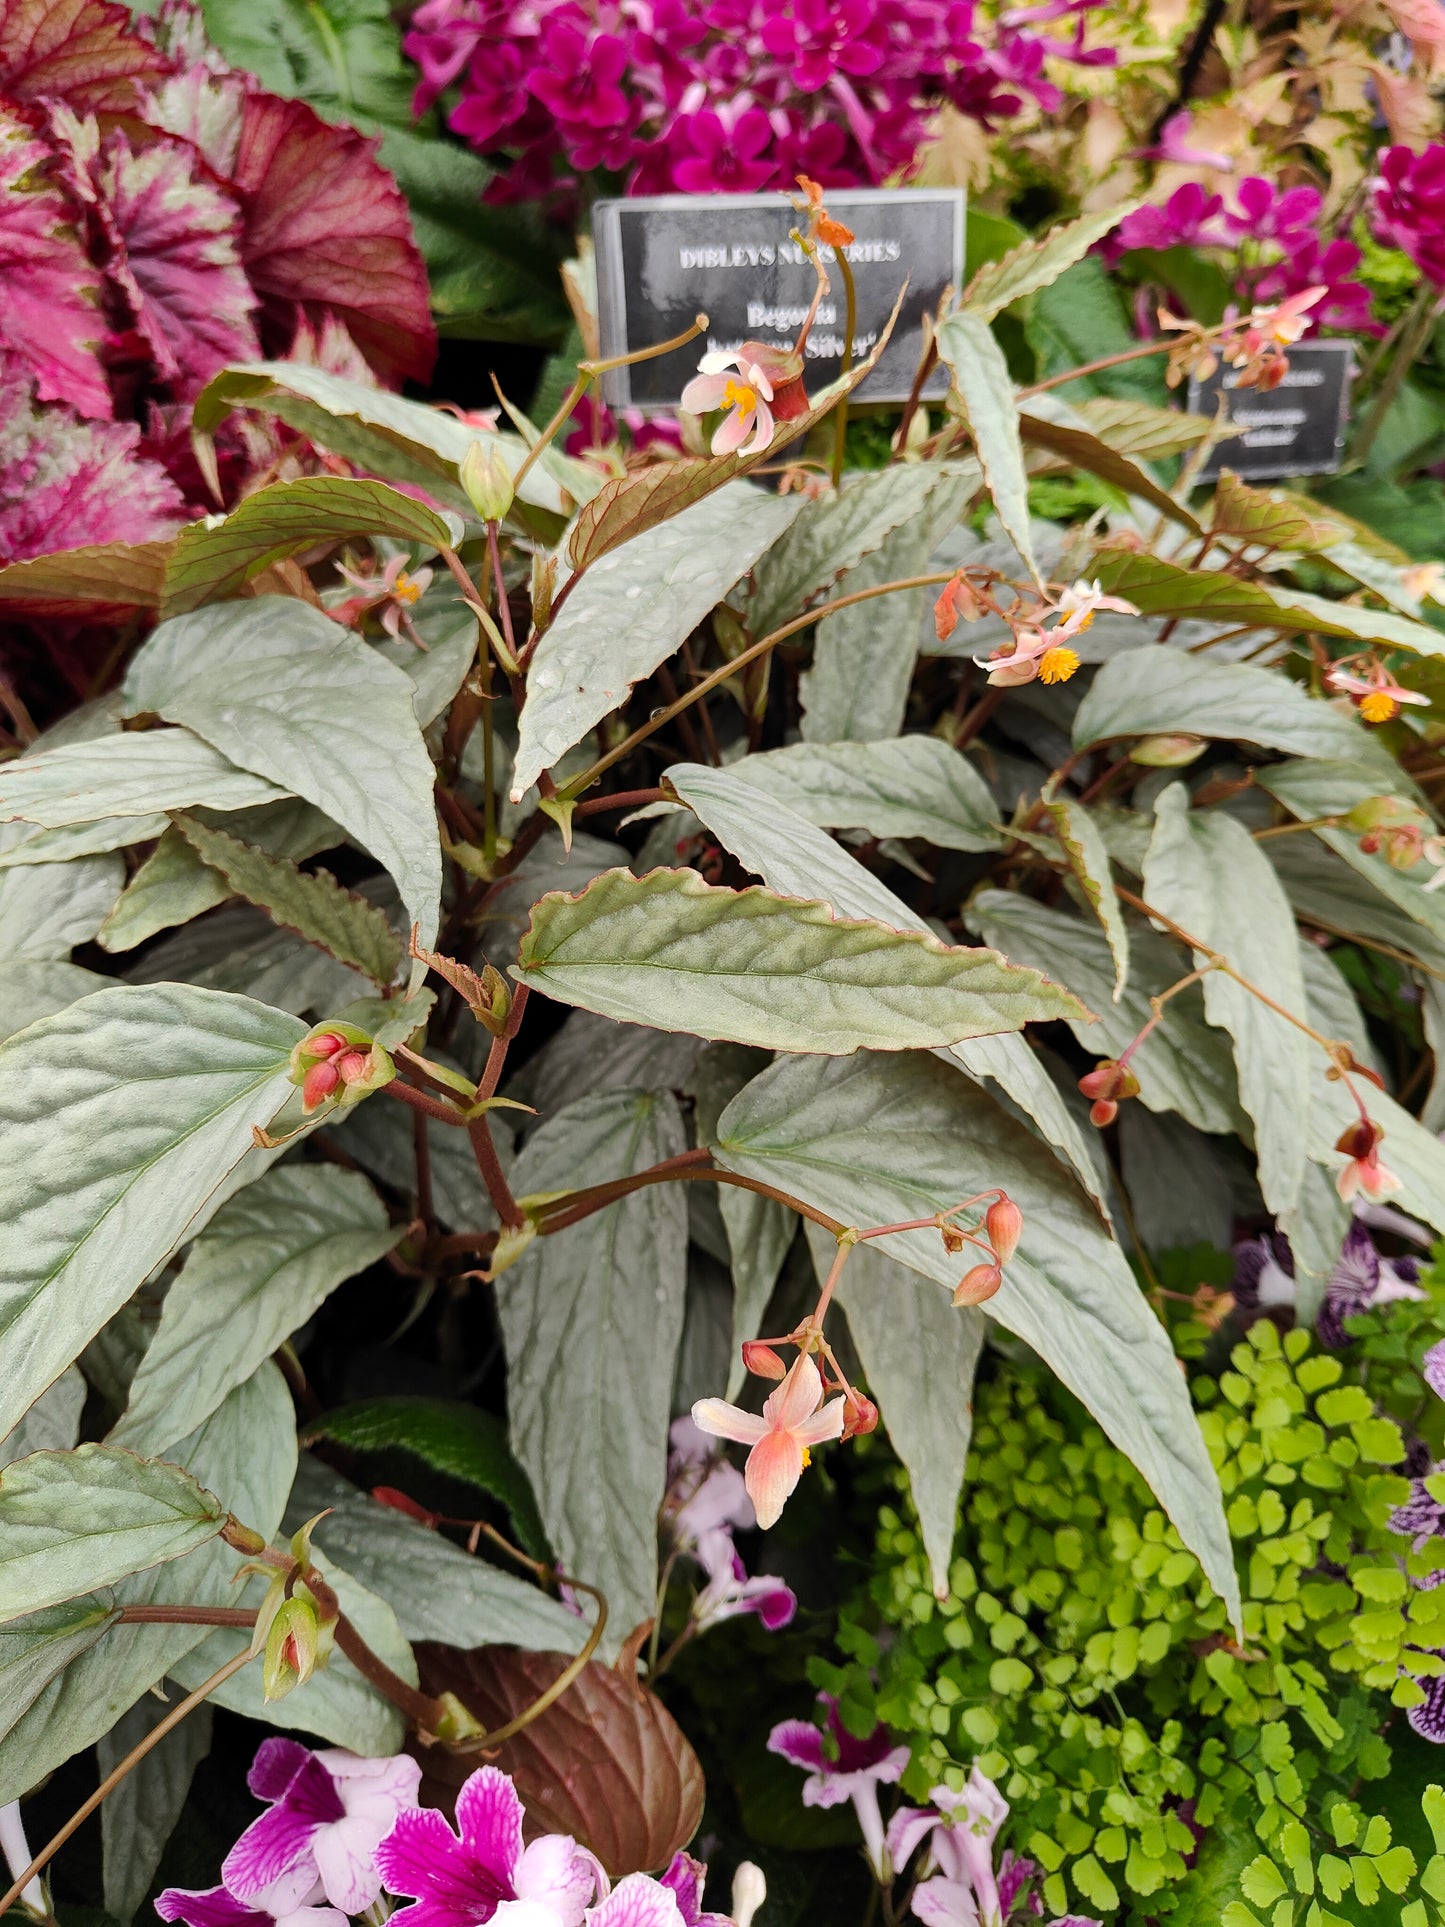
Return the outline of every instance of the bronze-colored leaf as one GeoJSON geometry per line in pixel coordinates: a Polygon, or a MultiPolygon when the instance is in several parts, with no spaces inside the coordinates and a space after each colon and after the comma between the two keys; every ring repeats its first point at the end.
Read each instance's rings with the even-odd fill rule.
{"type": "MultiPolygon", "coordinates": [[[[635,1871],[658,1871],[691,1839],[701,1819],[705,1781],[695,1752],[661,1701],[631,1674],[593,1661],[551,1706],[493,1753],[457,1753],[436,1746],[421,1754],[423,1801],[451,1811],[458,1788],[488,1758],[512,1776],[527,1811],[527,1839],[544,1832],[565,1832],[591,1849],[614,1879],[635,1871]]],[[[453,1691],[490,1730],[502,1727],[533,1703],[568,1662],[563,1655],[496,1646],[469,1651],[425,1642],[415,1648],[423,1688],[432,1694],[453,1691]]]]}
{"type": "Polygon", "coordinates": [[[1020,414],[1020,435],[1026,443],[1044,449],[1067,465],[1087,471],[1128,494],[1144,499],[1169,518],[1199,534],[1200,525],[1187,507],[1173,499],[1137,462],[1091,433],[1024,413],[1020,414]]]}
{"type": "Polygon", "coordinates": [[[154,609],[159,607],[167,557],[173,546],[172,540],[132,544],[114,543],[48,554],[0,568],[0,602],[11,612],[97,621],[117,620],[134,609],[154,609]]]}

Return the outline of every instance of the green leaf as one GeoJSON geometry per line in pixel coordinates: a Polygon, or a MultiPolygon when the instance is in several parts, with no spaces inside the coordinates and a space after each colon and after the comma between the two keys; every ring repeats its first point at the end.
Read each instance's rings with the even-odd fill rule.
{"type": "Polygon", "coordinates": [[[1037,584],[1043,583],[1031,545],[1027,482],[1013,382],[1003,352],[984,317],[964,309],[945,316],[937,331],[938,355],[950,372],[999,520],[1037,584]]]}
{"type": "Polygon", "coordinates": [[[535,1557],[550,1560],[551,1556],[529,1481],[508,1448],[505,1424],[491,1413],[460,1401],[409,1397],[386,1397],[346,1405],[309,1423],[305,1443],[324,1438],[363,1455],[399,1451],[418,1459],[434,1471],[478,1488],[500,1501],[511,1515],[520,1545],[535,1557]]]}
{"type": "Polygon", "coordinates": [[[1326,515],[1311,517],[1308,503],[1281,490],[1251,487],[1230,470],[1222,470],[1215,488],[1211,527],[1239,539],[1246,545],[1263,544],[1266,548],[1311,552],[1329,548],[1345,532],[1342,524],[1326,515]]]}
{"type": "Polygon", "coordinates": [[[252,72],[266,89],[287,98],[303,98],[329,119],[371,118],[403,126],[410,125],[414,77],[401,56],[400,35],[385,0],[330,0],[298,10],[275,0],[204,0],[203,11],[208,36],[235,66],[252,72]]]}
{"type": "MultiPolygon", "coordinates": [[[[1239,820],[1221,811],[1192,811],[1185,785],[1171,782],[1156,801],[1156,829],[1146,857],[1144,887],[1148,903],[1225,957],[1250,983],[1303,1020],[1307,1011],[1294,916],[1268,859],[1239,820]]],[[[1304,1034],[1222,970],[1210,970],[1202,982],[1208,1020],[1230,1032],[1242,1104],[1254,1122],[1261,1189],[1270,1211],[1278,1217],[1291,1213],[1300,1201],[1313,1077],[1322,1079],[1328,1062],[1304,1034]]],[[[1197,951],[1196,966],[1207,960],[1197,951]]]]}
{"type": "Polygon", "coordinates": [[[1087,255],[1090,249],[1142,203],[1136,199],[1055,227],[1041,238],[1025,240],[1000,259],[983,265],[964,292],[963,307],[969,315],[988,321],[1016,301],[1047,287],[1087,255]]]}
{"type": "MultiPolygon", "coordinates": [[[[102,1807],[103,1891],[106,1913],[126,1927],[146,1898],[167,1843],[180,1818],[196,1768],[210,1751],[212,1715],[209,1705],[201,1705],[147,1753],[107,1797],[102,1807]]],[[[97,1744],[97,1766],[103,1778],[173,1710],[165,1701],[147,1694],[97,1744]]]]}
{"type": "MultiPolygon", "coordinates": [[[[1390,864],[1383,854],[1370,854],[1360,849],[1358,836],[1345,830],[1321,827],[1313,833],[1331,849],[1379,895],[1400,910],[1434,939],[1434,949],[1445,943],[1445,905],[1438,893],[1427,888],[1428,877],[1400,871],[1390,864]]],[[[1416,938],[1405,947],[1419,953],[1420,939],[1416,938]]]]}
{"type": "Polygon", "coordinates": [[[1265,847],[1300,919],[1330,932],[1385,943],[1418,958],[1441,978],[1445,978],[1445,945],[1379,893],[1372,879],[1358,872],[1314,836],[1294,835],[1269,839],[1265,847]]]}
{"type": "Polygon", "coordinates": [[[761,638],[826,596],[842,577],[879,549],[891,534],[924,513],[934,492],[951,472],[938,464],[911,462],[845,476],[841,488],[804,501],[794,521],[756,566],[754,585],[741,612],[752,636],[761,638]]]}
{"type": "Polygon", "coordinates": [[[1245,741],[1303,756],[1353,760],[1362,752],[1362,727],[1324,702],[1316,701],[1276,672],[1239,664],[1220,663],[1156,645],[1117,653],[1100,668],[1075,715],[1073,737],[1077,749],[1122,737],[1177,732],[1245,741]]]}
{"type": "MultiPolygon", "coordinates": [[[[78,1654],[25,1708],[0,1695],[0,1804],[18,1798],[73,1754],[95,1743],[131,1705],[206,1636],[206,1628],[187,1624],[113,1624],[101,1642],[78,1654]]],[[[236,1516],[269,1539],[278,1527],[296,1466],[294,1416],[289,1392],[278,1369],[269,1362],[195,1434],[171,1449],[169,1456],[236,1516]]],[[[188,1555],[123,1581],[116,1591],[116,1604],[229,1606],[237,1603],[233,1582],[238,1556],[217,1540],[188,1555]]]]}
{"type": "Polygon", "coordinates": [[[12,966],[25,962],[53,963],[67,958],[71,948],[94,937],[115,904],[124,882],[124,864],[118,853],[80,857],[68,863],[12,867],[0,871],[0,952],[12,966]]]}
{"type": "Polygon", "coordinates": [[[382,989],[392,985],[404,955],[403,945],[381,910],[341,885],[326,871],[306,872],[285,855],[275,855],[189,816],[180,815],[174,825],[206,865],[220,875],[229,890],[264,909],[272,919],[331,954],[337,961],[365,974],[382,989]]]}
{"type": "MultiPolygon", "coordinates": [[[[915,589],[867,599],[823,617],[815,630],[813,662],[800,681],[801,733],[808,742],[878,741],[899,734],[919,649],[927,590],[915,589]]],[[[845,595],[927,573],[934,551],[982,484],[982,469],[971,461],[951,464],[948,478],[930,495],[927,513],[900,526],[836,586],[845,595]]]]}
{"type": "Polygon", "coordinates": [[[467,1553],[446,1538],[392,1508],[381,1505],[303,1453],[287,1523],[297,1525],[325,1510],[313,1542],[392,1606],[404,1634],[413,1641],[432,1640],[465,1648],[502,1643],[533,1651],[577,1652],[585,1639],[587,1624],[540,1588],[467,1553]]]}
{"type": "Polygon", "coordinates": [[[112,620],[130,610],[158,608],[170,541],[130,545],[119,543],[65,550],[0,567],[0,605],[59,619],[112,620]]]}
{"type": "Polygon", "coordinates": [[[1090,564],[1106,593],[1122,595],[1147,615],[1199,617],[1282,633],[1320,633],[1433,656],[1445,653],[1445,635],[1427,625],[1386,611],[1366,609],[1287,588],[1273,590],[1265,581],[1244,579],[1220,570],[1192,570],[1145,551],[1099,550],[1090,564]]]}
{"type": "Polygon", "coordinates": [[[1412,780],[1384,749],[1378,738],[1370,737],[1363,747],[1370,753],[1350,762],[1302,757],[1258,769],[1254,780],[1301,820],[1348,813],[1359,802],[1381,795],[1392,795],[1409,802],[1423,801],[1412,780]]]}
{"type": "MultiPolygon", "coordinates": [[[[987,1312],[1034,1347],[1140,1470],[1237,1619],[1238,1595],[1219,1490],[1169,1340],[1139,1291],[1127,1263],[1085,1196],[1026,1128],[933,1055],[914,1053],[899,1057],[783,1058],[745,1088],[719,1121],[718,1155],[729,1169],[773,1184],[847,1223],[868,1226],[935,1215],[974,1191],[1002,1185],[1024,1212],[1024,1235],[987,1312]]],[[[935,1231],[890,1236],[886,1252],[944,1287],[957,1283],[961,1261],[948,1255],[935,1231]]]]}
{"type": "MultiPolygon", "coordinates": [[[[965,756],[938,737],[914,734],[886,741],[829,745],[803,741],[778,750],[745,756],[729,765],[728,775],[777,800],[809,822],[819,826],[863,829],[875,837],[923,837],[940,849],[990,851],[1002,846],[997,806],[981,775],[965,756]]],[[[686,763],[669,767],[667,781],[707,776],[700,766],[686,763]]]]}
{"type": "MultiPolygon", "coordinates": [[[[686,1269],[687,1211],[679,1186],[652,1186],[629,1195],[584,1223],[538,1240],[498,1281],[495,1291],[507,1355],[509,1416],[513,1449],[530,1476],[547,1530],[565,1568],[599,1586],[610,1603],[606,1644],[614,1654],[630,1629],[655,1611],[657,1511],[663,1497],[674,1361],[682,1333],[686,1269]]],[[[675,1101],[669,1094],[616,1093],[585,1098],[536,1130],[518,1161],[512,1180],[519,1196],[616,1179],[682,1152],[686,1140],[675,1101]]]]}
{"type": "MultiPolygon", "coordinates": [[[[906,1470],[937,1597],[946,1597],[972,1423],[973,1382],[988,1323],[979,1309],[952,1306],[946,1293],[875,1244],[856,1246],[839,1281],[836,1294],[861,1361],[867,1388],[878,1404],[888,1438],[906,1470]]],[[[816,1225],[808,1224],[808,1237],[820,1283],[836,1253],[835,1241],[816,1225]]]]}
{"type": "Polygon", "coordinates": [[[90,1594],[0,1626],[0,1763],[5,1757],[3,1737],[21,1719],[70,1664],[90,1650],[116,1622],[120,1611],[109,1591],[90,1594]]]}
{"type": "MultiPolygon", "coordinates": [[[[825,833],[777,801],[767,813],[759,812],[746,788],[731,781],[731,771],[704,770],[695,764],[681,780],[685,800],[743,865],[785,896],[822,895],[842,918],[871,918],[896,929],[927,934],[928,925],[825,833]]],[[[1007,1032],[955,1044],[949,1054],[976,1080],[992,1079],[1035,1121],[1046,1140],[1066,1157],[1086,1187],[1097,1196],[1097,1183],[1089,1149],[1056,1087],[1021,1036],[1007,1032]]]]}
{"type": "Polygon", "coordinates": [[[0,816],[21,818],[49,829],[125,816],[148,818],[147,827],[138,831],[137,840],[159,834],[165,823],[158,813],[204,803],[223,811],[273,801],[288,793],[250,771],[236,766],[214,748],[186,729],[163,729],[113,735],[50,749],[0,767],[0,816]]]}
{"type": "Polygon", "coordinates": [[[1211,419],[1133,399],[1098,394],[1074,403],[1074,412],[1094,436],[1111,449],[1140,461],[1164,460],[1194,448],[1214,431],[1211,419]]]}
{"type": "Polygon", "coordinates": [[[173,1251],[206,1201],[252,1147],[251,1129],[269,1124],[292,1090],[287,1073],[289,1051],[305,1029],[296,1019],[247,999],[170,983],[105,989],[30,1027],[0,1048],[0,1126],[9,1147],[0,1168],[0,1217],[8,1226],[5,1255],[0,1260],[0,1333],[6,1348],[6,1374],[0,1390],[0,1428],[7,1430],[153,1270],[173,1251]]]}
{"type": "Polygon", "coordinates": [[[0,1443],[0,1468],[34,1453],[70,1450],[77,1444],[82,1410],[87,1394],[86,1380],[75,1366],[69,1366],[30,1407],[18,1424],[0,1443]]]}
{"type": "Polygon", "coordinates": [[[692,871],[655,871],[642,879],[618,869],[603,874],[577,896],[548,895],[535,904],[514,976],[560,1000],[620,1019],[768,1048],[843,1054],[866,1048],[897,1050],[929,1048],[1053,1018],[1084,1015],[1076,1000],[1028,971],[1013,970],[991,952],[950,947],[928,933],[896,930],[874,921],[840,921],[827,904],[782,897],[766,889],[726,890],[708,886],[692,871]]]}
{"type": "Polygon", "coordinates": [[[1055,798],[1045,803],[1069,866],[1105,934],[1115,964],[1115,980],[1111,1001],[1118,1003],[1126,985],[1129,971],[1129,936],[1115,892],[1108,851],[1101,831],[1083,804],[1066,798],[1055,798]]]}
{"type": "MultiPolygon", "coordinates": [[[[1127,315],[1118,284],[1097,256],[1085,255],[1038,293],[1025,314],[1025,336],[1036,357],[1039,378],[1053,378],[1100,359],[1141,346],[1127,315]]],[[[1131,398],[1162,406],[1168,399],[1161,356],[1135,360],[1062,383],[1051,392],[1077,406],[1084,397],[1098,395],[1131,398]]]]}
{"type": "MultiPolygon", "coordinates": [[[[1112,1003],[1113,962],[1103,935],[1091,922],[1013,892],[986,890],[975,895],[967,906],[967,922],[1002,954],[1026,963],[1070,987],[1100,1013],[1097,1026],[1071,1025],[1085,1051],[1114,1058],[1131,1042],[1151,1015],[1149,999],[1177,981],[1189,967],[1184,953],[1149,927],[1131,923],[1131,979],[1117,1005],[1112,1003]]],[[[1243,1122],[1237,1103],[1237,1082],[1226,1039],[1206,1021],[1201,991],[1193,987],[1170,1001],[1166,1020],[1148,1036],[1130,1061],[1141,1085],[1139,1101],[1154,1112],[1176,1111],[1200,1131],[1233,1134],[1243,1122]]]]}
{"type": "Polygon", "coordinates": [[[225,1522],[225,1509],[193,1479],[174,1466],[94,1443],[68,1451],[40,1452],[10,1465],[0,1474],[0,1619],[13,1620],[178,1557],[215,1537],[225,1522]]]}
{"type": "Polygon", "coordinates": [[[1241,1876],[1241,1887],[1247,1898],[1259,1905],[1268,1905],[1285,1896],[1289,1891],[1287,1883],[1273,1862],[1263,1855],[1258,1855],[1244,1869],[1241,1876]]]}
{"type": "Polygon", "coordinates": [[[632,686],[664,663],[782,533],[800,509],[798,496],[780,496],[740,483],[718,491],[665,522],[631,538],[621,550],[589,569],[540,641],[527,675],[527,701],[522,713],[511,790],[514,802],[604,717],[625,702],[632,686]]]}
{"type": "Polygon", "coordinates": [[[1188,508],[1173,498],[1138,463],[1083,428],[1022,409],[1019,419],[1019,432],[1024,443],[1043,449],[1070,466],[1092,474],[1131,496],[1142,499],[1170,519],[1200,534],[1200,524],[1188,508]]]}
{"type": "MultiPolygon", "coordinates": [[[[1380,1151],[1381,1163],[1401,1180],[1401,1188],[1390,1201],[1445,1234],[1445,1144],[1385,1092],[1360,1085],[1369,1115],[1386,1135],[1380,1151]]],[[[1337,1139],[1359,1114],[1344,1084],[1319,1078],[1313,1087],[1309,1129],[1309,1155],[1334,1178],[1343,1167],[1343,1155],[1334,1148],[1337,1139]]]]}
{"type": "Polygon", "coordinates": [[[436,942],[442,862],[433,799],[434,770],[414,715],[410,679],[315,609],[288,597],[260,597],[206,608],[161,624],[131,662],[123,692],[131,713],[153,712],[189,727],[228,757],[315,804],[391,871],[424,946],[436,942]]]}
{"type": "MultiPolygon", "coordinates": [[[[297,362],[238,364],[218,373],[196,400],[192,424],[204,451],[213,431],[236,406],[272,413],[307,438],[393,483],[417,485],[442,506],[473,520],[476,515],[458,478],[458,466],[473,441],[498,449],[514,476],[526,457],[526,446],[517,435],[478,433],[453,415],[297,362]]],[[[549,448],[529,470],[518,493],[518,501],[552,519],[553,528],[601,486],[599,474],[549,448]]]]}
{"type": "Polygon", "coordinates": [[[206,603],[236,597],[244,585],[272,564],[320,543],[336,543],[348,537],[384,536],[434,549],[458,547],[464,534],[463,524],[380,482],[322,475],[272,483],[246,496],[230,514],[194,523],[182,531],[167,562],[162,607],[164,617],[180,616],[206,603]]]}
{"type": "Polygon", "coordinates": [[[386,1255],[404,1233],[391,1225],[373,1189],[360,1174],[322,1167],[289,1164],[266,1173],[224,1204],[193,1244],[181,1272],[167,1293],[158,1327],[132,1381],[128,1406],[107,1442],[158,1455],[178,1437],[192,1431],[217,1409],[234,1386],[246,1380],[345,1280],[386,1255]]]}

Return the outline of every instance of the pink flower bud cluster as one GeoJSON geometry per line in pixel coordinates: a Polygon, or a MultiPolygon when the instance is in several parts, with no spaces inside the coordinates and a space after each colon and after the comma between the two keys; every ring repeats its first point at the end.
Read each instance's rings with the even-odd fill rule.
{"type": "Polygon", "coordinates": [[[1068,43],[1002,24],[983,35],[971,0],[791,0],[775,8],[750,0],[609,0],[589,9],[576,0],[423,0],[404,46],[421,71],[417,111],[447,95],[450,127],[478,151],[509,163],[487,191],[492,199],[519,199],[568,188],[578,175],[600,172],[620,178],[628,192],[745,192],[789,188],[801,172],[828,186],[881,182],[912,164],[933,111],[945,102],[987,126],[1018,112],[1026,94],[1052,112],[1064,97],[1043,72],[1049,54],[1094,64],[1114,58],[1110,49],[1085,50],[1082,14],[1101,0],[1082,0],[1078,30],[1068,43]]]}

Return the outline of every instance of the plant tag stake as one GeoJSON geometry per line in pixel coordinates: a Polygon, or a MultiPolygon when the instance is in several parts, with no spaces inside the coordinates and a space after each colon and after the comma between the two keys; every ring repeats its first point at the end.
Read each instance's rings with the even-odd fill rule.
{"type": "MultiPolygon", "coordinates": [[[[705,350],[733,351],[747,339],[790,348],[816,290],[815,271],[789,232],[804,221],[781,195],[671,195],[599,201],[594,211],[601,349],[604,359],[653,345],[685,330],[699,312],[709,315],[708,337],[661,358],[606,373],[604,397],[611,406],[673,411],[705,350]]],[[[874,346],[906,279],[908,290],[893,338],[858,394],[866,402],[901,403],[908,398],[922,352],[922,316],[937,309],[947,287],[961,288],[963,273],[964,193],[952,188],[828,191],[828,212],[855,232],[847,251],[858,294],[853,360],[861,359],[874,346]]],[[[806,347],[807,383],[814,393],[841,373],[846,292],[835,269],[806,347]]],[[[947,393],[947,371],[939,369],[924,390],[925,397],[939,400],[947,393]]]]}
{"type": "Polygon", "coordinates": [[[1223,365],[1206,379],[1190,378],[1187,403],[1188,411],[1213,417],[1221,392],[1226,396],[1227,419],[1242,431],[1219,444],[1197,479],[1209,482],[1225,467],[1249,481],[1333,473],[1341,467],[1354,366],[1354,344],[1345,340],[1297,343],[1287,350],[1289,369],[1278,387],[1267,392],[1238,386],[1239,371],[1223,365]]]}

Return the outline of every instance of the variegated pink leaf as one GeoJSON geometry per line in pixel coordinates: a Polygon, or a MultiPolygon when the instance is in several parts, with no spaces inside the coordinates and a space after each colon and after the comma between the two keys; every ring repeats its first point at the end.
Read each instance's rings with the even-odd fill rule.
{"type": "Polygon", "coordinates": [[[64,399],[83,414],[106,419],[113,413],[111,397],[96,349],[108,333],[97,303],[99,276],[89,261],[75,232],[76,213],[54,184],[52,150],[28,120],[0,108],[0,349],[28,367],[42,400],[64,399]]]}
{"type": "Polygon", "coordinates": [[[134,31],[129,8],[103,0],[0,0],[0,94],[19,100],[63,99],[78,111],[134,111],[138,98],[137,83],[156,81],[171,71],[172,63],[156,46],[134,31]]]}

